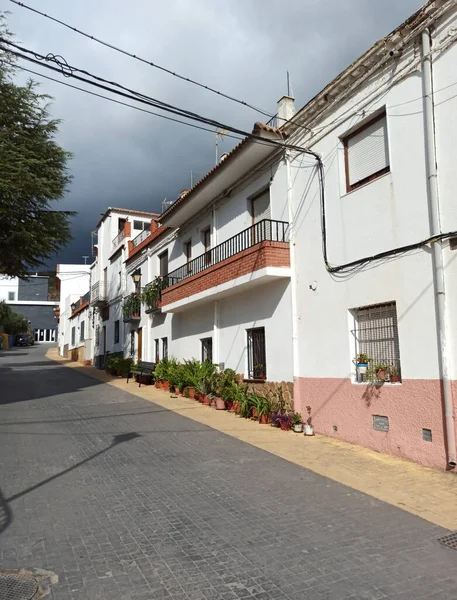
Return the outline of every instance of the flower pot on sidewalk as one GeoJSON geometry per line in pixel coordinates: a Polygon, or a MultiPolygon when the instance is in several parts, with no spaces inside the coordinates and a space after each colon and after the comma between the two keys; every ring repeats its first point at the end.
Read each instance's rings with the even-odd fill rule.
{"type": "Polygon", "coordinates": [[[215,400],[215,406],[216,410],[226,410],[226,408],[225,403],[223,399],[219,397],[215,397],[214,402],[215,400]]]}

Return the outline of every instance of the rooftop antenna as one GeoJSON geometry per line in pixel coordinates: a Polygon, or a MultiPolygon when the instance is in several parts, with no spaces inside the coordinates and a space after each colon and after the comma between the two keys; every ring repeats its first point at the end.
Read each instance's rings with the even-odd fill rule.
{"type": "Polygon", "coordinates": [[[171,201],[168,201],[167,198],[165,198],[162,203],[162,213],[163,213],[175,202],[171,201]]]}
{"type": "Polygon", "coordinates": [[[290,97],[294,97],[294,94],[291,81],[290,71],[288,69],[287,74],[287,95],[290,97]]]}
{"type": "Polygon", "coordinates": [[[85,262],[84,264],[87,265],[87,258],[88,260],[89,256],[84,256],[83,254],[82,258],[84,258],[85,262]]]}
{"type": "Polygon", "coordinates": [[[229,133],[227,130],[220,129],[222,130],[216,130],[216,162],[215,164],[217,165],[219,161],[219,140],[223,141],[223,136],[229,133]]]}

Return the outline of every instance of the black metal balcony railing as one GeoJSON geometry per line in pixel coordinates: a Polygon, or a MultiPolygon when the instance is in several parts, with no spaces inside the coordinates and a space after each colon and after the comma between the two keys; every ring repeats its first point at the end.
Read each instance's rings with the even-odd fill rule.
{"type": "Polygon", "coordinates": [[[105,282],[96,282],[91,288],[90,296],[90,300],[91,304],[101,303],[107,301],[107,286],[105,282]]]}
{"type": "Polygon", "coordinates": [[[132,240],[133,245],[134,249],[136,247],[150,236],[152,233],[150,229],[145,229],[132,240]]]}
{"type": "Polygon", "coordinates": [[[289,225],[287,222],[264,219],[239,233],[178,268],[172,271],[163,277],[162,290],[185,279],[201,272],[256,245],[266,241],[279,242],[289,242],[289,225]]]}

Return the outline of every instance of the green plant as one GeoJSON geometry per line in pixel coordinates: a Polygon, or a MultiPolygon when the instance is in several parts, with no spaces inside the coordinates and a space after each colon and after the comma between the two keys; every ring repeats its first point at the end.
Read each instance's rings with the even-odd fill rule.
{"type": "Polygon", "coordinates": [[[370,364],[365,375],[365,380],[373,385],[383,382],[387,377],[389,375],[391,366],[384,362],[379,362],[374,364],[370,364]]]}
{"type": "Polygon", "coordinates": [[[146,285],[143,290],[140,297],[142,302],[147,305],[149,309],[156,308],[161,298],[161,294],[163,285],[162,278],[156,277],[153,281],[146,285]]]}
{"type": "Polygon", "coordinates": [[[205,396],[213,397],[217,389],[218,376],[217,369],[216,365],[209,362],[199,363],[199,378],[198,382],[196,386],[198,392],[205,396]]]}
{"type": "Polygon", "coordinates": [[[241,391],[240,397],[238,401],[240,402],[240,416],[246,418],[250,418],[252,410],[255,406],[255,401],[252,394],[248,393],[247,386],[242,386],[241,391]]]}
{"type": "Polygon", "coordinates": [[[367,354],[361,353],[359,355],[358,353],[356,360],[356,364],[368,364],[371,360],[371,359],[367,354]]]}
{"type": "Polygon", "coordinates": [[[136,292],[132,292],[131,294],[124,299],[123,308],[123,312],[124,316],[131,316],[135,314],[139,314],[141,306],[141,301],[140,297],[136,292]]]}
{"type": "Polygon", "coordinates": [[[116,367],[119,372],[124,375],[127,375],[130,370],[131,370],[133,362],[133,359],[130,358],[118,357],[117,363],[117,367],[116,367]]]}
{"type": "Polygon", "coordinates": [[[296,413],[296,412],[292,414],[292,424],[295,425],[300,425],[302,422],[302,416],[300,413],[296,413]]]}
{"type": "Polygon", "coordinates": [[[226,369],[218,374],[216,380],[216,387],[215,392],[219,398],[220,397],[226,401],[228,400],[232,400],[231,396],[232,388],[233,384],[236,384],[237,378],[236,372],[231,369],[226,369]]]}

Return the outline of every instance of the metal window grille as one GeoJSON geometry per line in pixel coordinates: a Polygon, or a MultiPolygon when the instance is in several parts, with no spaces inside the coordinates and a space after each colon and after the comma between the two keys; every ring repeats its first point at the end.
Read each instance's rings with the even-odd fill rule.
{"type": "Polygon", "coordinates": [[[71,330],[71,345],[74,346],[75,346],[76,336],[76,328],[73,326],[71,330]]]}
{"type": "Polygon", "coordinates": [[[85,339],[85,321],[82,321],[80,327],[80,340],[82,343],[85,339]]]}
{"type": "Polygon", "coordinates": [[[396,303],[393,302],[360,308],[355,311],[356,328],[353,332],[356,342],[356,354],[366,354],[370,359],[370,367],[374,369],[379,365],[387,366],[388,378],[397,377],[401,380],[401,370],[396,303]]]}
{"type": "Polygon", "coordinates": [[[162,338],[162,359],[167,359],[168,357],[168,338],[166,337],[164,338],[162,338]]]}
{"type": "Polygon", "coordinates": [[[258,328],[247,330],[248,363],[248,379],[266,379],[266,355],[265,332],[265,328],[258,328]]]}
{"type": "Polygon", "coordinates": [[[213,359],[213,349],[212,338],[204,338],[206,339],[201,339],[202,353],[202,362],[208,362],[212,363],[213,359]]]}
{"type": "Polygon", "coordinates": [[[135,332],[133,331],[131,331],[130,336],[130,356],[133,357],[135,353],[135,332]]]}
{"type": "Polygon", "coordinates": [[[101,326],[97,325],[95,331],[95,346],[98,347],[99,347],[100,339],[100,327],[101,326]]]}
{"type": "Polygon", "coordinates": [[[120,321],[118,320],[116,320],[114,324],[114,344],[115,344],[119,343],[120,339],[120,321]]]}
{"type": "Polygon", "coordinates": [[[160,348],[159,339],[155,339],[155,361],[157,364],[160,360],[160,348]]]}

